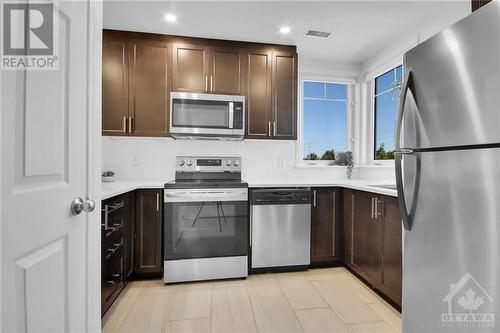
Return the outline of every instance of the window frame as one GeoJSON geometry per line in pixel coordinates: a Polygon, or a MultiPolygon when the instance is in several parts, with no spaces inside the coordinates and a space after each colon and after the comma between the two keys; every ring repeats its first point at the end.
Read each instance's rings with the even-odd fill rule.
{"type": "MultiPolygon", "coordinates": [[[[378,166],[394,166],[394,160],[379,160],[375,159],[375,151],[376,153],[375,144],[376,129],[375,98],[376,87],[375,81],[378,77],[400,66],[403,66],[403,71],[404,71],[404,66],[403,62],[402,57],[398,57],[398,60],[387,65],[379,68],[375,71],[370,74],[370,78],[367,82],[369,85],[369,125],[370,133],[368,133],[368,140],[364,142],[366,142],[368,146],[365,151],[367,155],[367,160],[369,163],[369,165],[378,166]]],[[[402,74],[402,80],[406,79],[404,78],[404,72],[402,74]]]]}
{"type": "Polygon", "coordinates": [[[328,74],[306,73],[301,73],[298,81],[299,87],[298,116],[298,134],[296,152],[296,163],[297,167],[309,168],[328,167],[326,168],[338,167],[345,168],[345,166],[334,165],[331,160],[317,160],[313,161],[309,160],[303,160],[304,150],[304,82],[310,82],[328,83],[339,84],[343,84],[347,85],[347,97],[346,120],[346,146],[348,151],[352,151],[353,147],[351,138],[353,132],[352,127],[354,106],[353,101],[357,88],[357,79],[356,75],[328,74]]]}

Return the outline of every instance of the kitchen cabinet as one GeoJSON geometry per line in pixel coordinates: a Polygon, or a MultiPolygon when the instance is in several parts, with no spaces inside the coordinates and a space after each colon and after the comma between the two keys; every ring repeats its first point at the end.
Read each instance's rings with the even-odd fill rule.
{"type": "Polygon", "coordinates": [[[353,198],[352,240],[351,257],[351,265],[355,267],[362,276],[369,281],[377,285],[380,284],[381,278],[382,254],[382,225],[380,217],[376,216],[374,208],[376,197],[370,193],[362,192],[356,192],[353,198]]]}
{"type": "Polygon", "coordinates": [[[124,287],[131,272],[132,250],[132,226],[133,217],[132,213],[133,205],[133,192],[104,200],[102,206],[101,245],[101,306],[102,316],[106,312],[124,287]]]}
{"type": "Polygon", "coordinates": [[[264,49],[251,49],[246,54],[246,78],[245,87],[246,91],[245,95],[246,99],[246,137],[249,138],[260,139],[258,138],[266,139],[270,138],[272,134],[271,126],[272,110],[272,88],[271,84],[272,76],[272,50],[264,49]]]}
{"type": "Polygon", "coordinates": [[[491,2],[491,0],[472,0],[471,2],[471,6],[472,12],[473,12],[485,5],[491,2]]]}
{"type": "Polygon", "coordinates": [[[397,198],[360,191],[343,190],[344,263],[369,284],[393,301],[397,305],[401,306],[402,266],[402,235],[401,222],[397,198]]]}
{"type": "Polygon", "coordinates": [[[188,92],[211,93],[233,95],[243,95],[243,75],[244,71],[243,64],[244,58],[243,54],[237,47],[213,46],[189,43],[177,43],[173,45],[173,90],[181,92],[188,92]]]}
{"type": "Polygon", "coordinates": [[[312,194],[311,227],[311,266],[321,266],[330,265],[342,257],[343,250],[342,247],[342,230],[340,229],[342,225],[338,219],[337,212],[339,211],[340,195],[340,190],[328,188],[312,188],[312,194]]]}
{"type": "Polygon", "coordinates": [[[246,138],[261,139],[286,139],[295,140],[297,135],[297,55],[295,46],[274,45],[173,36],[122,31],[104,30],[103,37],[103,60],[102,89],[103,135],[134,136],[169,136],[170,91],[197,93],[207,93],[245,96],[246,120],[246,138]]]}
{"type": "Polygon", "coordinates": [[[102,62],[102,123],[103,135],[125,135],[127,132],[128,104],[128,50],[127,41],[122,38],[111,35],[105,33],[103,37],[102,62]]]}
{"type": "Polygon", "coordinates": [[[135,276],[154,276],[162,274],[162,249],[163,231],[162,224],[163,190],[154,189],[136,190],[135,225],[134,267],[135,276]]]}
{"type": "Polygon", "coordinates": [[[204,45],[183,43],[176,43],[173,45],[172,70],[172,90],[180,92],[185,92],[208,93],[210,88],[209,83],[209,61],[208,46],[204,45]]]}
{"type": "Polygon", "coordinates": [[[382,279],[379,288],[383,293],[387,295],[399,305],[401,305],[402,285],[402,226],[397,198],[382,196],[379,202],[383,215],[383,235],[382,258],[382,279]]]}
{"type": "Polygon", "coordinates": [[[210,83],[211,93],[231,95],[243,95],[244,91],[243,87],[244,83],[243,74],[244,76],[244,53],[242,49],[230,47],[219,46],[215,46],[210,48],[210,83]]]}
{"type": "Polygon", "coordinates": [[[295,52],[273,51],[273,74],[272,78],[273,96],[273,113],[272,122],[273,128],[272,139],[296,139],[297,124],[296,123],[297,111],[296,113],[297,93],[297,56],[295,52]]]}
{"type": "Polygon", "coordinates": [[[128,135],[141,136],[164,136],[168,135],[169,127],[169,90],[170,90],[168,77],[169,69],[168,60],[169,56],[169,46],[166,42],[151,40],[136,39],[130,41],[129,50],[129,106],[128,135]]]}
{"type": "Polygon", "coordinates": [[[297,56],[294,48],[285,50],[267,49],[252,49],[247,52],[246,92],[247,122],[246,138],[265,139],[297,139],[297,112],[296,108],[297,90],[297,56]]]}
{"type": "Polygon", "coordinates": [[[102,106],[102,125],[103,135],[150,136],[167,136],[169,127],[169,95],[170,87],[169,44],[155,35],[139,34],[105,30],[103,35],[102,96],[103,101],[102,106]]]}

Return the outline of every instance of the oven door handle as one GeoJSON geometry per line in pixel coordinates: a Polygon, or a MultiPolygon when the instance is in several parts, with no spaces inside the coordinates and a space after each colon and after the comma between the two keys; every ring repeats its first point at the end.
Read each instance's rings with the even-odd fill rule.
{"type": "Polygon", "coordinates": [[[243,192],[186,192],[184,193],[165,193],[165,202],[189,202],[224,201],[248,201],[248,194],[243,192]]]}

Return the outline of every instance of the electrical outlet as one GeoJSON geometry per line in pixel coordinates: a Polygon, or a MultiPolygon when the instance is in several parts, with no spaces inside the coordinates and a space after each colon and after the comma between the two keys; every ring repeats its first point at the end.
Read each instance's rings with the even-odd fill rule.
{"type": "Polygon", "coordinates": [[[278,159],[278,168],[283,168],[284,166],[284,158],[280,157],[278,159]]]}

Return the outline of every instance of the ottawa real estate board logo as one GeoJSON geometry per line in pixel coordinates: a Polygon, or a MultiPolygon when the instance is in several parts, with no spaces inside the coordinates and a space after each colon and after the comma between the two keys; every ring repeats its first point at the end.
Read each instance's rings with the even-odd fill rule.
{"type": "Polygon", "coordinates": [[[52,3],[29,3],[17,2],[7,3],[3,2],[1,9],[2,25],[1,42],[2,48],[0,66],[2,70],[58,70],[58,40],[56,24],[57,22],[57,15],[55,15],[54,6],[52,3]]]}
{"type": "Polygon", "coordinates": [[[494,300],[489,294],[468,271],[457,283],[451,283],[448,294],[444,297],[443,302],[447,303],[447,313],[441,314],[442,327],[463,328],[467,329],[474,328],[491,328],[495,326],[495,304],[494,300]]]}

